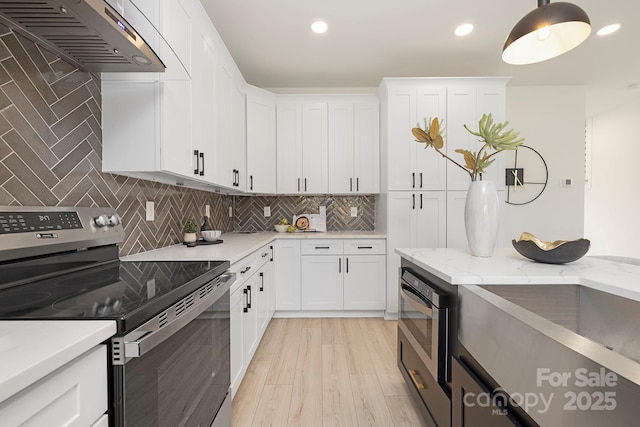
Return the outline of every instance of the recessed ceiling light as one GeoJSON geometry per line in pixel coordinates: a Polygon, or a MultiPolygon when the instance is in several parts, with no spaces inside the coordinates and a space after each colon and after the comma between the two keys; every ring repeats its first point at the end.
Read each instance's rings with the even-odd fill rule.
{"type": "Polygon", "coordinates": [[[608,25],[604,27],[597,31],[597,35],[600,36],[608,35],[613,33],[620,29],[621,25],[617,23],[615,24],[608,25]]]}
{"type": "Polygon", "coordinates": [[[465,36],[469,34],[473,31],[473,25],[468,23],[466,23],[457,27],[454,32],[456,36],[465,36]]]}
{"type": "Polygon", "coordinates": [[[322,21],[315,21],[311,26],[311,28],[314,33],[321,34],[326,32],[328,28],[328,26],[326,22],[322,21]]]}

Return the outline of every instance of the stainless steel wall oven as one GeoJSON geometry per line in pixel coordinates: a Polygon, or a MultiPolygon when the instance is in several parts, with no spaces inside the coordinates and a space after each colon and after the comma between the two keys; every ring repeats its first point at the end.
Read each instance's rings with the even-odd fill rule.
{"type": "Polygon", "coordinates": [[[109,372],[109,418],[111,427],[158,426],[230,426],[230,323],[229,288],[234,276],[228,272],[229,261],[183,262],[120,262],[116,244],[123,240],[124,232],[120,220],[111,208],[54,208],[0,207],[0,319],[32,319],[115,320],[118,334],[108,342],[112,357],[107,361],[109,372]]]}

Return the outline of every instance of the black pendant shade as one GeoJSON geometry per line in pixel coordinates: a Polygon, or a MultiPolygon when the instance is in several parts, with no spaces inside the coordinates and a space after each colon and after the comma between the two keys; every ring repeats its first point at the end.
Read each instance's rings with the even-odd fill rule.
{"type": "Polygon", "coordinates": [[[589,36],[591,29],[589,17],[583,9],[571,3],[563,2],[552,3],[548,0],[538,0],[538,7],[523,17],[512,29],[504,45],[502,59],[507,63],[519,65],[541,62],[558,56],[574,48],[580,44],[589,36]]]}

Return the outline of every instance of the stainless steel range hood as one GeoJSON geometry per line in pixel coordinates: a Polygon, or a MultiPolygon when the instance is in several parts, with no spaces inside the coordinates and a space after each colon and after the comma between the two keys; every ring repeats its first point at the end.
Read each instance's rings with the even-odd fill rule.
{"type": "Polygon", "coordinates": [[[0,22],[22,34],[84,71],[91,72],[163,72],[166,67],[153,50],[119,13],[103,0],[26,0],[18,1],[0,0],[0,22]]]}

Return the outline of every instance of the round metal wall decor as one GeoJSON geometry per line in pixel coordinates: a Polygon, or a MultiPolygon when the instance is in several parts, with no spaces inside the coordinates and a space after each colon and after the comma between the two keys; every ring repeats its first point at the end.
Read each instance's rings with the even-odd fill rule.
{"type": "Polygon", "coordinates": [[[512,205],[524,205],[532,202],[538,198],[547,186],[549,173],[547,165],[544,159],[538,151],[526,145],[520,145],[515,151],[513,166],[506,169],[505,178],[505,184],[507,187],[505,202],[512,205]]]}

